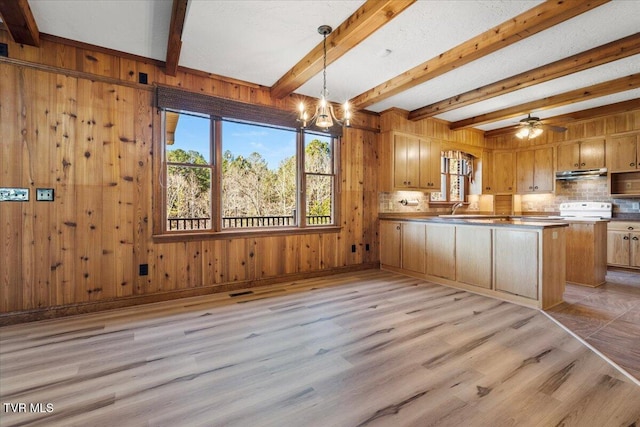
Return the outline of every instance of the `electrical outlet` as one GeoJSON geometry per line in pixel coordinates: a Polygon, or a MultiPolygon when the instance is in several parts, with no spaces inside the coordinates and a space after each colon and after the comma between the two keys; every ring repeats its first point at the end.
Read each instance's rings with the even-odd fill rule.
{"type": "Polygon", "coordinates": [[[640,203],[636,202],[631,204],[632,208],[633,209],[637,211],[638,210],[640,210],[640,203]]]}
{"type": "Polygon", "coordinates": [[[50,188],[37,188],[36,191],[36,200],[39,201],[54,201],[54,189],[50,188]]]}

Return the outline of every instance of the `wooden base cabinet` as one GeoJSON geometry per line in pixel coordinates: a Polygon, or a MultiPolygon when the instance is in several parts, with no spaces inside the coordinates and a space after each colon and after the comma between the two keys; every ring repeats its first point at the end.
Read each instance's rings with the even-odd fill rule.
{"type": "Polygon", "coordinates": [[[397,268],[401,268],[401,254],[400,250],[401,246],[401,233],[402,223],[394,221],[380,221],[380,262],[381,264],[397,268]]]}
{"type": "Polygon", "coordinates": [[[429,225],[426,226],[427,243],[426,248],[427,258],[427,274],[433,276],[441,277],[446,279],[455,280],[455,241],[456,227],[452,225],[429,225]]]}
{"type": "Polygon", "coordinates": [[[612,266],[640,269],[640,222],[616,222],[608,223],[607,240],[607,263],[612,266]]]}
{"type": "Polygon", "coordinates": [[[493,230],[489,228],[469,227],[457,226],[455,235],[456,273],[456,280],[463,283],[488,289],[492,289],[493,241],[493,230]]]}
{"type": "Polygon", "coordinates": [[[495,234],[495,275],[496,279],[495,286],[497,290],[537,300],[538,292],[538,233],[534,231],[524,231],[505,229],[496,229],[495,234]]]}
{"type": "Polygon", "coordinates": [[[566,274],[567,282],[592,287],[600,286],[606,282],[607,256],[607,223],[603,221],[588,222],[582,221],[570,222],[567,231],[567,269],[566,274]]]}
{"type": "Polygon", "coordinates": [[[439,221],[406,219],[398,221],[381,220],[381,268],[393,271],[444,285],[462,289],[532,307],[546,309],[561,303],[565,287],[566,271],[566,225],[525,227],[517,225],[501,226],[490,224],[482,225],[463,222],[446,224],[439,221]]]}
{"type": "Polygon", "coordinates": [[[425,232],[425,224],[420,223],[393,221],[380,221],[380,261],[382,265],[392,267],[398,268],[418,273],[425,274],[425,247],[426,243],[425,232]]]}
{"type": "Polygon", "coordinates": [[[412,223],[408,222],[402,224],[401,248],[402,268],[408,270],[419,273],[425,273],[425,248],[426,244],[425,233],[425,224],[421,223],[412,223]]]}

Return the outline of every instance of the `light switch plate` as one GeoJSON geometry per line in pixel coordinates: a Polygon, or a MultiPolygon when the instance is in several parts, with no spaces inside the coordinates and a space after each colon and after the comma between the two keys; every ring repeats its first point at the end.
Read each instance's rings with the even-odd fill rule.
{"type": "Polygon", "coordinates": [[[36,200],[39,201],[54,201],[54,189],[50,188],[37,188],[36,191],[36,200]]]}

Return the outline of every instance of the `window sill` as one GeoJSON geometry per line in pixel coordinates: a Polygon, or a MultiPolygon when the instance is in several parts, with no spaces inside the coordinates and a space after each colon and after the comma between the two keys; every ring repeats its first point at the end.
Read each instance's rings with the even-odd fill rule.
{"type": "Polygon", "coordinates": [[[303,228],[295,227],[272,229],[258,229],[226,230],[218,232],[210,231],[174,232],[163,234],[157,234],[152,236],[154,242],[177,242],[203,240],[231,239],[253,237],[266,237],[291,235],[312,234],[337,233],[341,231],[342,227],[338,226],[323,226],[321,227],[307,227],[303,228]]]}

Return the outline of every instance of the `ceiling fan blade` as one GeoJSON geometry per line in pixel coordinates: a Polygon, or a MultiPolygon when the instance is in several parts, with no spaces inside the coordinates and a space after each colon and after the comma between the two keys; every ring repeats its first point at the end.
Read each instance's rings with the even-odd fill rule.
{"type": "Polygon", "coordinates": [[[550,125],[547,125],[543,124],[542,126],[554,132],[564,132],[568,129],[566,127],[550,125]]]}

